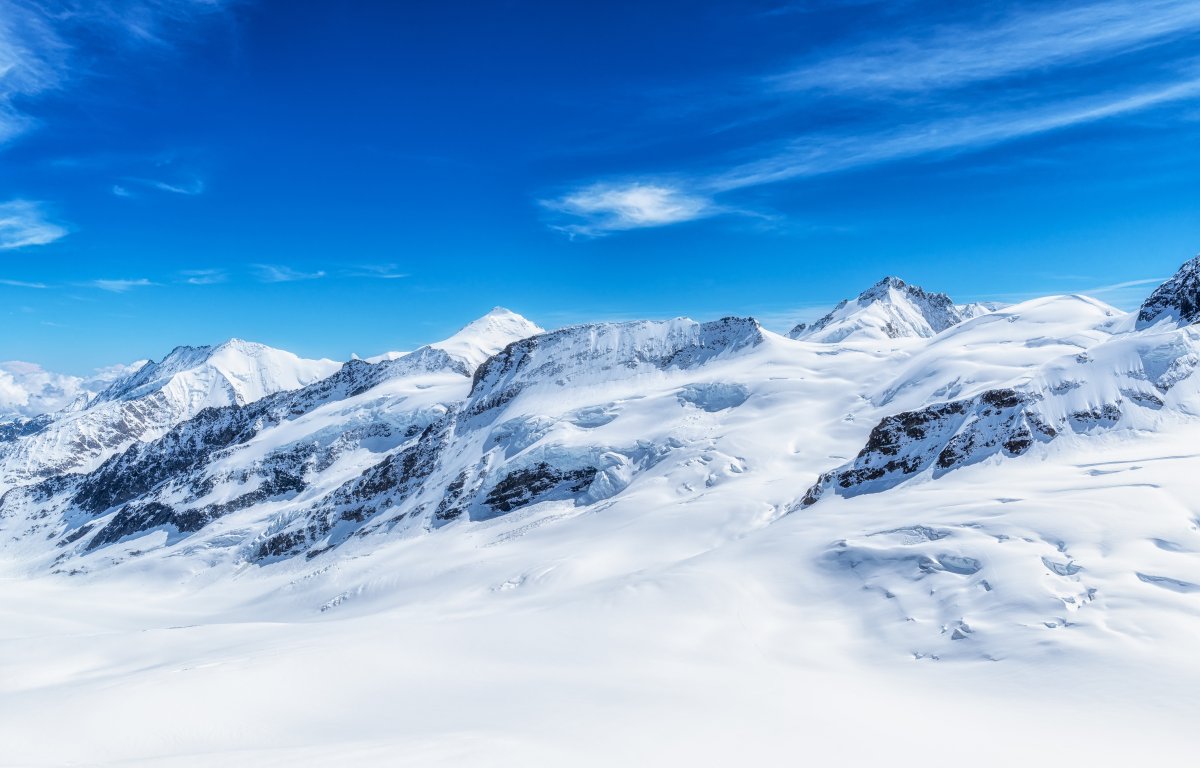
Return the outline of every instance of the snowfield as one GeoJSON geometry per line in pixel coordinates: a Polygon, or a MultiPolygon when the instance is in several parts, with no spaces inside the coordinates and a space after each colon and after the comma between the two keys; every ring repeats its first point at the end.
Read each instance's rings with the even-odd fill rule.
{"type": "Polygon", "coordinates": [[[0,433],[7,488],[0,511],[0,765],[727,765],[835,762],[849,765],[1192,764],[1200,742],[1193,723],[1200,700],[1200,447],[1200,331],[1194,326],[1200,256],[1131,315],[1084,296],[1055,296],[1006,307],[959,305],[890,277],[789,339],[744,318],[595,324],[548,331],[499,308],[443,343],[328,369],[275,353],[236,354],[237,367],[209,349],[148,366],[114,384],[97,402],[172,402],[148,428],[76,460],[73,445],[41,439],[79,418],[76,411],[49,415],[29,433],[0,433]],[[53,471],[23,472],[17,456],[36,443],[53,471]]]}

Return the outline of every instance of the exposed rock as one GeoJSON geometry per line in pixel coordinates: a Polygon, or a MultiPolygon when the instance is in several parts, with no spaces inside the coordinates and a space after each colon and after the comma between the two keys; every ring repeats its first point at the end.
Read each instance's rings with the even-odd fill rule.
{"type": "Polygon", "coordinates": [[[1137,319],[1137,328],[1144,328],[1165,320],[1173,320],[1180,325],[1188,325],[1200,321],[1200,254],[1181,266],[1174,276],[1154,290],[1141,306],[1137,319]]]}

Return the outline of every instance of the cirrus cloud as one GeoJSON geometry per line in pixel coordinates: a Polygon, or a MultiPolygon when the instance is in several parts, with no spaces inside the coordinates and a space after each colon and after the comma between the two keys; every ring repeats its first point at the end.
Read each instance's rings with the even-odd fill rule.
{"type": "Polygon", "coordinates": [[[67,235],[68,231],[65,227],[50,220],[39,202],[19,199],[0,204],[0,250],[11,250],[29,246],[49,244],[67,235]]]}

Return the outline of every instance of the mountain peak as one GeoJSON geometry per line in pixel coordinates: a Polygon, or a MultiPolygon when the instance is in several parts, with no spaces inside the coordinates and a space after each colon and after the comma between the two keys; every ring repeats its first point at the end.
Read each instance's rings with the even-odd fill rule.
{"type": "Polygon", "coordinates": [[[149,362],[130,374],[116,380],[95,398],[89,407],[108,401],[138,399],[154,392],[170,389],[180,398],[209,405],[244,404],[281,390],[298,388],[333,373],[340,365],[332,360],[305,360],[291,353],[259,343],[233,338],[216,345],[176,347],[159,362],[149,362]]]}
{"type": "Polygon", "coordinates": [[[545,332],[542,328],[519,314],[502,307],[495,307],[486,314],[469,323],[452,336],[429,346],[465,361],[472,370],[513,342],[545,332]]]}
{"type": "Polygon", "coordinates": [[[887,276],[864,291],[853,301],[843,300],[829,313],[811,325],[800,323],[789,334],[791,338],[830,343],[848,341],[910,337],[930,337],[962,321],[965,316],[946,294],[928,292],[897,277],[887,276]]]}
{"type": "Polygon", "coordinates": [[[1137,328],[1145,328],[1167,319],[1173,319],[1180,325],[1188,325],[1200,321],[1200,254],[1183,264],[1171,278],[1154,290],[1141,306],[1137,319],[1137,328]]]}

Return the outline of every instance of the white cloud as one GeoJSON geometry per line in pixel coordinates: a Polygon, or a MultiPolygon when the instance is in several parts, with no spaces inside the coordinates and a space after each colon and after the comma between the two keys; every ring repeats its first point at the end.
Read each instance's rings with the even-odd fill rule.
{"type": "Polygon", "coordinates": [[[955,25],[920,31],[915,35],[894,34],[889,43],[851,51],[768,78],[768,83],[782,90],[823,90],[877,95],[888,92],[914,93],[937,89],[953,88],[1035,70],[1088,63],[1097,59],[1134,51],[1200,32],[1200,4],[1192,0],[1111,0],[1046,10],[1046,6],[1009,15],[986,26],[955,25]]]}
{"type": "Polygon", "coordinates": [[[279,265],[260,264],[254,265],[259,281],[269,283],[278,283],[310,280],[322,278],[327,274],[323,271],[307,272],[300,271],[287,266],[279,265]]]}
{"type": "Polygon", "coordinates": [[[812,136],[792,142],[783,150],[759,160],[737,166],[705,178],[701,184],[712,192],[721,192],[851,169],[878,163],[917,157],[934,153],[967,151],[1150,109],[1165,104],[1200,97],[1200,79],[1189,79],[1098,98],[1091,97],[1073,101],[1059,101],[1043,107],[977,113],[966,118],[952,117],[935,118],[878,132],[843,136],[812,136]]]}
{"type": "Polygon", "coordinates": [[[68,232],[66,228],[49,220],[38,202],[22,200],[14,200],[0,204],[0,250],[10,250],[28,246],[49,244],[65,236],[68,232]]]}
{"type": "Polygon", "coordinates": [[[19,98],[35,96],[58,87],[62,82],[65,72],[69,48],[55,29],[48,17],[24,5],[8,0],[0,0],[0,143],[6,142],[29,128],[35,121],[14,104],[19,98]]]}
{"type": "Polygon", "coordinates": [[[170,193],[188,196],[193,196],[201,194],[205,188],[203,181],[199,179],[194,179],[187,181],[174,183],[151,179],[133,179],[137,182],[153,189],[170,193]]]}
{"type": "Polygon", "coordinates": [[[38,282],[32,282],[9,279],[0,279],[0,285],[23,288],[36,289],[45,289],[49,287],[46,284],[38,282]]]}
{"type": "MultiPolygon", "coordinates": [[[[1200,4],[1192,0],[1102,0],[1098,2],[1063,4],[1025,4],[1020,12],[973,8],[975,23],[876,30],[887,43],[817,50],[813,60],[780,75],[756,79],[736,103],[740,115],[792,116],[794,125],[817,125],[755,146],[729,147],[730,154],[714,158],[705,167],[638,174],[622,184],[586,182],[543,205],[561,215],[551,226],[571,234],[600,234],[699,219],[734,210],[722,204],[724,193],[925,156],[946,156],[1172,105],[1178,114],[1200,99],[1200,60],[1181,43],[1200,36],[1200,4]],[[1152,50],[1163,55],[1100,81],[1084,67],[1138,51],[1152,50]],[[1009,86],[998,79],[1020,75],[1019,85],[1009,86]],[[987,90],[965,88],[987,82],[987,90]],[[816,119],[827,112],[837,119],[816,119]]],[[[717,97],[718,110],[730,105],[717,97]]]]}
{"type": "Polygon", "coordinates": [[[51,4],[36,1],[0,0],[0,145],[36,125],[36,119],[17,103],[62,87],[75,79],[77,73],[86,73],[94,64],[78,60],[74,42],[79,35],[100,36],[111,47],[129,49],[149,44],[159,47],[168,45],[181,31],[202,18],[224,10],[230,4],[224,0],[94,0],[84,3],[51,4]]]}
{"type": "Polygon", "coordinates": [[[688,178],[676,173],[669,184],[654,181],[632,182],[625,185],[591,184],[543,205],[578,220],[557,227],[572,234],[596,234],[689,221],[728,211],[714,201],[722,193],[930,155],[972,151],[1012,141],[1200,98],[1200,77],[1153,84],[1134,90],[1095,97],[1056,100],[1046,105],[979,111],[966,117],[937,116],[888,128],[838,134],[809,135],[763,151],[759,159],[688,178]]]}
{"type": "Polygon", "coordinates": [[[90,286],[113,293],[124,293],[139,287],[146,287],[156,285],[151,281],[144,278],[136,279],[99,279],[89,282],[90,286]]]}
{"type": "Polygon", "coordinates": [[[609,183],[597,183],[579,189],[557,199],[543,201],[543,205],[552,211],[572,217],[578,221],[560,226],[562,230],[572,234],[594,236],[617,231],[674,224],[705,218],[719,213],[720,209],[706,196],[687,192],[666,182],[634,182],[625,184],[609,183]]]}
{"type": "Polygon", "coordinates": [[[64,408],[82,395],[92,396],[103,390],[112,382],[139,369],[147,361],[141,361],[128,365],[113,365],[98,369],[90,376],[80,377],[48,371],[33,363],[14,361],[0,362],[0,419],[15,417],[32,417],[64,408]]]}
{"type": "Polygon", "coordinates": [[[380,279],[402,279],[410,277],[409,273],[401,272],[397,264],[390,263],[379,265],[360,265],[346,272],[346,276],[350,277],[380,279]]]}
{"type": "Polygon", "coordinates": [[[184,278],[184,282],[191,285],[212,285],[227,282],[228,276],[224,271],[215,269],[200,269],[198,270],[186,270],[181,273],[184,278]]]}

